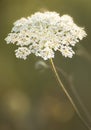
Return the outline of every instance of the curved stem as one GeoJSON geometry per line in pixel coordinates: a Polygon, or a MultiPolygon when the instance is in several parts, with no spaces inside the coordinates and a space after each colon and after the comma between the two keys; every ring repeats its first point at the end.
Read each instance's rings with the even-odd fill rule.
{"type": "Polygon", "coordinates": [[[61,80],[57,72],[56,68],[52,59],[50,59],[50,60],[52,67],[54,73],[56,77],[58,82],[62,89],[65,93],[73,107],[79,117],[83,122],[88,129],[91,130],[91,127],[89,127],[87,122],[85,120],[80,113],[73,100],[66,89],[61,80]]]}

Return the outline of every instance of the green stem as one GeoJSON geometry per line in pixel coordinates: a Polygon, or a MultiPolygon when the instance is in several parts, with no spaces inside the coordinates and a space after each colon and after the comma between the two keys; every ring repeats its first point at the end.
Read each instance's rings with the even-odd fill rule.
{"type": "Polygon", "coordinates": [[[61,80],[57,72],[56,68],[52,59],[50,59],[50,60],[52,67],[54,73],[58,82],[62,89],[65,93],[73,107],[79,117],[83,122],[88,129],[91,130],[91,127],[89,127],[87,122],[85,120],[80,113],[73,100],[66,89],[61,80]]]}

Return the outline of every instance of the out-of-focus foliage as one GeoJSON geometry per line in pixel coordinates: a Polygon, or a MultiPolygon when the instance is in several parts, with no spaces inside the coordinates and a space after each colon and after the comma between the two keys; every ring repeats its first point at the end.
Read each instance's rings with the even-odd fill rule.
{"type": "MultiPolygon", "coordinates": [[[[37,11],[42,11],[46,10],[53,11],[60,13],[60,15],[67,14],[71,15],[79,26],[85,27],[86,33],[87,31],[88,36],[75,47],[76,55],[72,59],[68,59],[63,57],[58,53],[55,58],[54,61],[56,65],[61,71],[60,76],[62,73],[62,79],[67,89],[69,89],[70,85],[68,82],[69,76],[71,76],[73,80],[73,90],[76,91],[89,113],[91,116],[91,100],[90,102],[91,94],[91,44],[91,40],[90,36],[91,30],[91,17],[90,19],[91,11],[91,0],[0,0],[0,130],[61,130],[59,129],[66,130],[87,130],[79,118],[76,114],[64,93],[59,87],[51,70],[50,67],[47,66],[48,62],[40,64],[41,59],[32,55],[28,59],[24,61],[25,60],[15,59],[14,51],[17,46],[7,45],[4,40],[7,35],[10,31],[13,25],[13,22],[20,18],[29,16],[37,11]],[[67,75],[66,77],[64,76],[65,72],[67,75]],[[37,64],[37,69],[36,67],[37,64]]],[[[74,99],[74,95],[73,96],[74,99]]]]}

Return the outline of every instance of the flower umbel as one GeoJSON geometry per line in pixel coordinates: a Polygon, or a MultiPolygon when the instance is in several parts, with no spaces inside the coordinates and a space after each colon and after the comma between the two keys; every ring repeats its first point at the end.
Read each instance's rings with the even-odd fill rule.
{"type": "Polygon", "coordinates": [[[26,18],[22,18],[14,23],[14,26],[11,31],[5,39],[7,43],[7,44],[12,43],[17,45],[18,47],[18,48],[15,52],[16,57],[19,58],[26,59],[29,54],[33,53],[37,56],[41,57],[45,60],[47,60],[53,58],[54,58],[55,52],[56,51],[60,51],[63,56],[67,57],[72,58],[73,54],[75,54],[75,53],[72,48],[75,44],[81,40],[86,36],[86,31],[85,33],[84,28],[78,27],[74,22],[72,18],[68,15],[64,15],[60,17],[58,13],[54,12],[48,12],[40,13],[42,12],[38,12],[26,18]]]}

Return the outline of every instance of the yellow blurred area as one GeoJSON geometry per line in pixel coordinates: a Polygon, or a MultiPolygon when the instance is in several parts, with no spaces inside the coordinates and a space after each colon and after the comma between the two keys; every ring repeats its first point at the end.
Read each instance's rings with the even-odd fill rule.
{"type": "Polygon", "coordinates": [[[3,110],[4,108],[6,112],[7,112],[12,116],[14,117],[12,118],[23,118],[28,114],[31,112],[31,103],[29,99],[25,94],[18,91],[12,91],[5,93],[3,96],[3,110]]]}
{"type": "Polygon", "coordinates": [[[60,99],[58,97],[46,96],[48,97],[44,97],[40,103],[39,101],[39,111],[38,113],[42,121],[43,119],[46,120],[52,119],[61,123],[63,123],[67,122],[72,119],[72,118],[74,115],[74,111],[71,104],[67,101],[58,100],[60,99]]]}

